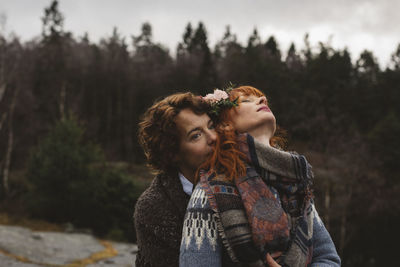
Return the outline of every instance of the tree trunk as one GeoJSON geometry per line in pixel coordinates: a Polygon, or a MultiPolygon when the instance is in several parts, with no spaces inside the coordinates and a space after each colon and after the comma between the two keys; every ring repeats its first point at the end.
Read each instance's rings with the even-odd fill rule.
{"type": "Polygon", "coordinates": [[[66,83],[65,80],[62,84],[60,94],[60,101],[59,108],[60,116],[60,120],[65,120],[65,110],[66,92],[66,83]]]}
{"type": "Polygon", "coordinates": [[[7,117],[8,113],[6,111],[3,115],[2,113],[2,116],[0,120],[0,132],[2,128],[3,127],[3,123],[4,123],[7,117]]]}
{"type": "Polygon", "coordinates": [[[0,102],[1,102],[4,96],[5,90],[6,92],[6,87],[4,83],[4,81],[0,80],[0,102]]]}
{"type": "Polygon", "coordinates": [[[106,100],[107,104],[106,109],[106,122],[105,141],[105,146],[107,150],[109,150],[111,143],[110,139],[113,139],[114,137],[112,134],[112,129],[113,109],[113,100],[114,96],[112,95],[115,93],[110,91],[109,87],[107,92],[111,95],[105,97],[107,98],[106,100]]]}
{"type": "Polygon", "coordinates": [[[345,247],[346,238],[347,226],[346,228],[347,220],[347,212],[348,204],[350,203],[352,194],[352,188],[351,185],[348,193],[346,202],[344,207],[343,210],[341,221],[340,230],[339,250],[339,255],[343,255],[343,254],[345,247]]]}
{"type": "Polygon", "coordinates": [[[339,255],[343,255],[344,250],[344,246],[346,233],[346,225],[347,215],[346,208],[344,208],[341,220],[340,234],[339,249],[339,255]]]}
{"type": "Polygon", "coordinates": [[[133,108],[132,93],[132,89],[128,89],[127,92],[127,97],[126,101],[127,101],[125,116],[126,116],[125,125],[125,135],[124,133],[125,140],[125,144],[127,152],[127,157],[128,161],[132,161],[133,159],[134,153],[132,153],[132,140],[134,135],[136,134],[133,129],[133,123],[135,116],[131,116],[133,108]]]}
{"type": "Polygon", "coordinates": [[[7,196],[9,192],[9,182],[8,184],[9,176],[9,171],[11,163],[11,157],[13,149],[13,138],[14,140],[13,131],[13,115],[16,103],[17,96],[20,89],[16,89],[10,106],[9,114],[10,114],[8,123],[9,127],[8,141],[5,159],[5,162],[3,172],[3,184],[4,194],[7,198],[7,196]]]}
{"type": "Polygon", "coordinates": [[[325,194],[324,204],[325,212],[325,224],[326,228],[328,231],[329,233],[330,225],[330,215],[329,217],[330,211],[330,183],[328,182],[326,187],[325,194]]]}

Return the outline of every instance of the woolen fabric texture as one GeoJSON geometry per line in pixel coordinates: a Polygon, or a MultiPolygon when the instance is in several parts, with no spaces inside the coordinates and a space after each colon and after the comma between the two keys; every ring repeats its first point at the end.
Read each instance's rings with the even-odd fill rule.
{"type": "Polygon", "coordinates": [[[252,167],[247,167],[247,176],[235,179],[235,183],[226,180],[223,175],[215,175],[215,172],[201,172],[200,182],[197,186],[191,198],[188,208],[183,231],[180,260],[180,266],[231,266],[233,262],[242,266],[264,266],[265,252],[283,251],[284,255],[279,259],[282,266],[307,266],[320,255],[316,254],[313,259],[312,247],[317,243],[320,247],[316,250],[321,253],[321,246],[328,249],[323,251],[323,260],[318,262],[318,266],[323,264],[325,259],[332,266],[340,266],[340,260],[330,237],[319,218],[311,201],[309,192],[312,178],[311,166],[307,162],[304,157],[295,153],[288,153],[259,143],[255,145],[252,137],[248,135],[245,149],[253,164],[263,176],[263,180],[252,167]],[[223,254],[225,249],[230,256],[230,261],[223,260],[223,254]],[[291,237],[289,242],[289,226],[291,231],[291,237]],[[326,242],[319,242],[321,238],[326,242]]]}
{"type": "MultiPolygon", "coordinates": [[[[251,167],[247,168],[247,175],[236,179],[235,184],[238,189],[243,202],[251,229],[254,242],[263,255],[279,251],[284,252],[277,260],[282,266],[308,266],[312,257],[312,245],[313,227],[312,198],[311,187],[313,179],[312,167],[307,161],[305,157],[295,152],[287,152],[256,141],[252,136],[247,134],[242,142],[241,148],[247,153],[248,161],[258,172],[251,167]]],[[[266,256],[262,257],[266,263],[266,256]]]]}
{"type": "MultiPolygon", "coordinates": [[[[188,206],[188,211],[185,218],[180,255],[180,267],[227,267],[260,266],[259,262],[245,263],[233,262],[222,243],[222,239],[218,232],[216,219],[205,192],[200,183],[196,185],[188,206]]],[[[313,249],[311,262],[308,266],[315,267],[340,267],[340,259],[336,251],[336,249],[330,236],[313,205],[312,204],[313,226],[313,235],[311,240],[313,249]]]]}
{"type": "Polygon", "coordinates": [[[190,197],[184,192],[177,173],[175,174],[160,174],[156,176],[149,187],[145,190],[136,203],[134,215],[134,221],[136,232],[138,248],[138,252],[136,258],[136,267],[159,267],[163,266],[174,267],[179,267],[179,251],[184,217],[187,205],[190,197]]]}

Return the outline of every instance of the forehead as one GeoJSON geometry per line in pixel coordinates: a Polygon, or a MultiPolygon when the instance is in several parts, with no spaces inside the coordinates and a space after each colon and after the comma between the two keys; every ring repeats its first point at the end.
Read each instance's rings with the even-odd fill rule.
{"type": "Polygon", "coordinates": [[[262,93],[256,92],[257,91],[251,92],[253,91],[248,91],[242,92],[244,91],[238,91],[240,92],[235,92],[233,96],[236,97],[257,97],[266,96],[262,93]]]}
{"type": "Polygon", "coordinates": [[[245,98],[243,97],[247,98],[254,97],[259,97],[253,94],[241,94],[240,93],[239,98],[245,98]]]}
{"type": "Polygon", "coordinates": [[[250,87],[244,86],[246,87],[240,87],[235,89],[231,91],[231,94],[238,96],[242,95],[245,96],[256,96],[261,97],[259,96],[264,96],[264,93],[256,88],[250,87]]]}
{"type": "Polygon", "coordinates": [[[183,131],[186,133],[195,128],[200,127],[207,125],[210,119],[208,115],[206,114],[201,114],[201,115],[194,113],[191,109],[187,108],[180,111],[176,117],[175,122],[178,129],[178,130],[183,131]]]}
{"type": "Polygon", "coordinates": [[[263,96],[265,95],[246,94],[241,93],[236,96],[240,99],[238,100],[245,99],[249,99],[258,98],[263,96]]]}

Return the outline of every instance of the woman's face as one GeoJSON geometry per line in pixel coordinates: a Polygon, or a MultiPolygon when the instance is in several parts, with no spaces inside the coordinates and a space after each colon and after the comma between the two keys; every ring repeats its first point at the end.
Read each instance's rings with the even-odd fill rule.
{"type": "Polygon", "coordinates": [[[267,100],[265,96],[261,96],[261,97],[253,95],[245,96],[247,95],[241,95],[239,98],[239,106],[234,108],[229,111],[230,118],[234,128],[240,133],[248,132],[249,133],[256,131],[263,130],[267,130],[274,134],[276,129],[276,121],[275,117],[271,111],[267,104],[267,100]]]}
{"type": "Polygon", "coordinates": [[[201,115],[195,114],[191,109],[187,108],[179,112],[175,121],[180,138],[179,150],[175,159],[177,162],[179,170],[186,178],[193,182],[198,167],[211,155],[217,136],[213,123],[207,114],[203,114],[201,115]]]}

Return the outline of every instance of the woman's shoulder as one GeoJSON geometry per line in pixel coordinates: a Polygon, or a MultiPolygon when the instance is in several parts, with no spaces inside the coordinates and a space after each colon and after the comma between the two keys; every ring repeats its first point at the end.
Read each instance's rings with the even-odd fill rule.
{"type": "Polygon", "coordinates": [[[163,194],[160,194],[162,190],[160,173],[156,175],[151,183],[139,197],[135,205],[139,208],[143,206],[146,209],[156,201],[160,201],[160,198],[162,198],[163,194]]]}
{"type": "Polygon", "coordinates": [[[137,221],[152,224],[157,224],[159,220],[163,220],[163,215],[165,219],[166,218],[175,217],[177,212],[176,207],[169,197],[165,191],[165,187],[161,184],[165,176],[158,174],[153,180],[149,187],[144,191],[138,199],[135,205],[134,217],[135,217],[137,221]]]}

